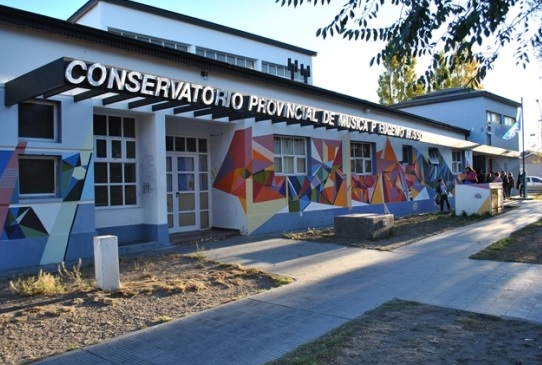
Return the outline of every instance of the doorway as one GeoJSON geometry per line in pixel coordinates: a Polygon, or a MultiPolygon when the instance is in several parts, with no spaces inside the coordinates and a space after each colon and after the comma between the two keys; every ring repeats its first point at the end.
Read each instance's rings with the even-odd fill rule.
{"type": "Polygon", "coordinates": [[[187,137],[166,136],[166,170],[167,192],[167,212],[169,232],[174,233],[201,230],[210,228],[210,200],[208,162],[207,139],[187,137]]]}

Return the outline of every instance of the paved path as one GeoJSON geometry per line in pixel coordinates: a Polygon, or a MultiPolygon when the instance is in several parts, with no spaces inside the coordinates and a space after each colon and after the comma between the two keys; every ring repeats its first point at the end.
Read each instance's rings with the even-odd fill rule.
{"type": "Polygon", "coordinates": [[[294,283],[171,322],[156,326],[99,344],[43,360],[35,364],[131,364],[233,364],[237,365],[264,364],[394,298],[417,301],[430,304],[506,317],[518,318],[542,323],[542,265],[495,262],[467,259],[470,255],[516,230],[542,218],[542,201],[519,201],[519,208],[484,221],[425,239],[390,252],[373,251],[330,244],[318,244],[277,239],[268,239],[205,251],[208,258],[225,262],[257,267],[263,270],[296,278],[294,283]]]}

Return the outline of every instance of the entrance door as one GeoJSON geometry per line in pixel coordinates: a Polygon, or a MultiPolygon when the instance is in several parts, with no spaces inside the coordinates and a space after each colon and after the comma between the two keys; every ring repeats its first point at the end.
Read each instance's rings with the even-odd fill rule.
{"type": "Polygon", "coordinates": [[[210,228],[209,217],[209,178],[207,165],[207,153],[202,153],[197,147],[197,141],[207,141],[193,138],[175,137],[177,143],[186,142],[190,139],[190,144],[194,143],[194,151],[190,152],[182,152],[168,151],[166,157],[167,201],[168,224],[170,233],[185,232],[210,228]]]}

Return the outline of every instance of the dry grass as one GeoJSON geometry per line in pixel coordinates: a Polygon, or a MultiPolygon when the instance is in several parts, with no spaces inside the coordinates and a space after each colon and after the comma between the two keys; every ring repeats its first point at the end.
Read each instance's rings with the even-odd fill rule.
{"type": "Polygon", "coordinates": [[[37,275],[24,278],[19,278],[14,281],[10,281],[9,284],[10,289],[15,293],[22,296],[32,296],[44,294],[63,294],[66,290],[59,277],[47,272],[40,270],[37,275]]]}

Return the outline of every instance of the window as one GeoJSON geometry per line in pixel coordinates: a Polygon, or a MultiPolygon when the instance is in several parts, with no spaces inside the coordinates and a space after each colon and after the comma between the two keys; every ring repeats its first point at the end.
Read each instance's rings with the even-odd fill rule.
{"type": "Polygon", "coordinates": [[[504,116],[504,125],[507,126],[512,126],[515,122],[516,121],[515,118],[506,116],[504,116]]]}
{"type": "Polygon", "coordinates": [[[274,141],[275,155],[274,159],[275,167],[275,173],[285,175],[307,174],[307,155],[306,138],[286,137],[275,136],[274,141]]]}
{"type": "Polygon", "coordinates": [[[369,174],[373,173],[373,145],[369,143],[355,142],[350,143],[350,152],[351,172],[354,174],[369,174]]]}
{"type": "Polygon", "coordinates": [[[95,169],[95,206],[118,206],[137,205],[137,200],[136,188],[137,186],[136,153],[135,118],[100,115],[94,115],[95,169]]]}
{"type": "Polygon", "coordinates": [[[18,132],[20,138],[37,139],[43,139],[53,141],[57,141],[57,103],[41,101],[29,101],[18,104],[18,132]]]}
{"type": "Polygon", "coordinates": [[[413,150],[412,146],[408,145],[403,145],[402,150],[402,163],[408,165],[412,165],[413,163],[413,150]]]}
{"type": "Polygon", "coordinates": [[[186,44],[174,41],[150,36],[118,29],[110,28],[107,30],[111,33],[138,40],[146,43],[150,43],[162,46],[168,48],[175,49],[181,51],[188,52],[188,45],[186,44]]]}
{"type": "Polygon", "coordinates": [[[166,136],[166,151],[187,152],[192,152],[207,153],[207,140],[205,139],[189,137],[182,137],[166,136]]]}
{"type": "Polygon", "coordinates": [[[197,47],[196,54],[205,57],[213,59],[235,65],[251,69],[255,69],[255,60],[244,57],[238,55],[230,54],[214,50],[197,47]]]}
{"type": "Polygon", "coordinates": [[[52,156],[36,156],[24,155],[19,157],[19,194],[21,198],[58,197],[58,182],[57,178],[58,172],[58,157],[52,156]]]}
{"type": "Polygon", "coordinates": [[[489,110],[486,114],[487,123],[500,124],[502,123],[501,119],[501,115],[493,112],[489,112],[489,110]]]}
{"type": "MultiPolygon", "coordinates": [[[[284,78],[291,79],[291,71],[288,70],[287,66],[266,62],[262,62],[262,72],[277,76],[284,78]]],[[[294,81],[304,82],[304,77],[299,70],[294,73],[294,81]]]]}
{"type": "Polygon", "coordinates": [[[463,172],[462,163],[463,158],[462,157],[462,151],[458,150],[453,150],[452,153],[452,173],[456,174],[461,173],[463,172]]]}
{"type": "Polygon", "coordinates": [[[428,156],[430,164],[434,165],[438,165],[439,163],[439,153],[438,148],[429,148],[428,151],[428,156]]]}

